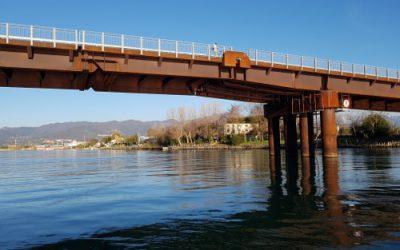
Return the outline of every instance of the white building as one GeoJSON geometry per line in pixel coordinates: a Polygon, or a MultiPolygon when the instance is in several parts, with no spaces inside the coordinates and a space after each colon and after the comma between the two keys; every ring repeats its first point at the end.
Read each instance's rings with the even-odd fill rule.
{"type": "Polygon", "coordinates": [[[224,134],[227,135],[237,135],[241,134],[243,135],[247,134],[253,130],[253,125],[249,123],[226,123],[224,127],[224,134]]]}

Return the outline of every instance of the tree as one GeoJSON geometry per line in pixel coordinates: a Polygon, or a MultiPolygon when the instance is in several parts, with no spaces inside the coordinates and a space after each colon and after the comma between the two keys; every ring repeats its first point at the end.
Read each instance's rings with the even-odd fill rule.
{"type": "Polygon", "coordinates": [[[90,139],[86,144],[85,146],[88,147],[92,147],[96,145],[99,141],[96,139],[90,139]]]}
{"type": "Polygon", "coordinates": [[[188,121],[185,127],[186,130],[188,134],[189,142],[191,144],[195,143],[194,142],[193,138],[196,134],[197,127],[198,125],[197,119],[197,114],[196,109],[192,108],[191,107],[188,111],[188,121]]]}
{"type": "Polygon", "coordinates": [[[112,136],[106,136],[102,138],[101,142],[105,144],[106,144],[110,143],[113,139],[112,136]]]}
{"type": "Polygon", "coordinates": [[[157,144],[161,146],[170,146],[172,143],[172,139],[169,134],[166,127],[162,126],[151,127],[147,132],[147,135],[150,137],[155,139],[157,144]]]}
{"type": "Polygon", "coordinates": [[[262,104],[257,104],[252,107],[250,111],[249,122],[253,124],[253,131],[252,131],[262,142],[264,139],[264,133],[266,133],[268,127],[266,118],[264,116],[264,110],[262,104]]]}
{"type": "Polygon", "coordinates": [[[372,113],[364,118],[362,121],[353,122],[352,127],[353,135],[364,137],[362,138],[374,139],[386,137],[390,135],[392,130],[392,126],[390,122],[383,115],[376,113],[372,113]]]}
{"type": "MultiPolygon", "coordinates": [[[[182,132],[179,125],[180,124],[174,124],[168,127],[166,131],[178,144],[180,147],[182,144],[181,140],[182,134],[182,132]]],[[[171,109],[167,111],[167,118],[171,120],[177,121],[175,109],[171,109]]]]}
{"type": "Polygon", "coordinates": [[[231,106],[227,113],[227,122],[230,123],[238,123],[242,121],[242,113],[241,115],[242,110],[240,106],[238,105],[231,105],[231,106]]]}
{"type": "Polygon", "coordinates": [[[124,138],[123,138],[122,134],[118,131],[114,131],[111,136],[113,141],[116,143],[114,144],[119,144],[123,143],[124,138]]]}
{"type": "Polygon", "coordinates": [[[125,138],[124,139],[124,144],[130,146],[137,145],[139,142],[139,137],[136,133],[136,135],[129,136],[125,138]]]}

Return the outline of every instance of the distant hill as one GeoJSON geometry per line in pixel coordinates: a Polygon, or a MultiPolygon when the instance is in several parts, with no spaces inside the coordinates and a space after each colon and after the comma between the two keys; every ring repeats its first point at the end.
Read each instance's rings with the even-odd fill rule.
{"type": "Polygon", "coordinates": [[[124,121],[94,122],[75,122],[57,123],[49,124],[38,127],[24,127],[12,128],[8,127],[0,128],[0,145],[5,145],[13,143],[16,137],[18,143],[32,143],[39,142],[43,139],[73,139],[80,140],[94,138],[98,138],[99,135],[105,135],[110,134],[114,131],[118,131],[125,135],[139,134],[140,135],[146,135],[148,129],[154,126],[161,125],[167,125],[172,123],[172,120],[160,121],[150,121],[146,122],[135,120],[128,120],[124,121]]]}

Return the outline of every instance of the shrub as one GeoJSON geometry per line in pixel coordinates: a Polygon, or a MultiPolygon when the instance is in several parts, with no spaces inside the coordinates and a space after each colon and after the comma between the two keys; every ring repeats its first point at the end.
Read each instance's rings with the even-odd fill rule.
{"type": "Polygon", "coordinates": [[[360,124],[355,127],[355,135],[370,139],[375,139],[390,136],[392,128],[390,121],[387,120],[383,115],[377,114],[370,114],[362,120],[360,124]]]}
{"type": "Polygon", "coordinates": [[[226,137],[225,136],[224,142],[229,145],[237,146],[245,142],[245,135],[231,135],[226,137]]]}
{"type": "Polygon", "coordinates": [[[124,144],[128,146],[137,145],[139,141],[138,135],[132,135],[134,136],[129,136],[125,138],[124,139],[124,144]]]}

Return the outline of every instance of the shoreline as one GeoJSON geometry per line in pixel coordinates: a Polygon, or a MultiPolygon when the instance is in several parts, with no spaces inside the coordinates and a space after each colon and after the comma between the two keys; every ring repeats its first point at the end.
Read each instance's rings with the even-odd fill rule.
{"type": "MultiPolygon", "coordinates": [[[[217,144],[203,144],[199,145],[193,145],[171,146],[164,147],[160,146],[120,146],[108,147],[94,148],[96,147],[88,148],[51,148],[39,149],[34,147],[18,148],[19,149],[11,148],[0,148],[0,152],[13,151],[46,151],[69,150],[110,150],[133,151],[173,151],[196,150],[246,150],[265,149],[269,149],[268,144],[264,145],[241,145],[233,146],[235,145],[217,144]]],[[[360,143],[338,142],[338,147],[343,149],[348,148],[360,148],[373,149],[396,148],[400,148],[400,141],[391,142],[360,143]]],[[[315,148],[321,148],[318,142],[315,148]]],[[[280,149],[284,149],[284,144],[282,144],[280,149]]],[[[300,145],[298,145],[298,149],[300,149],[300,145]]]]}

